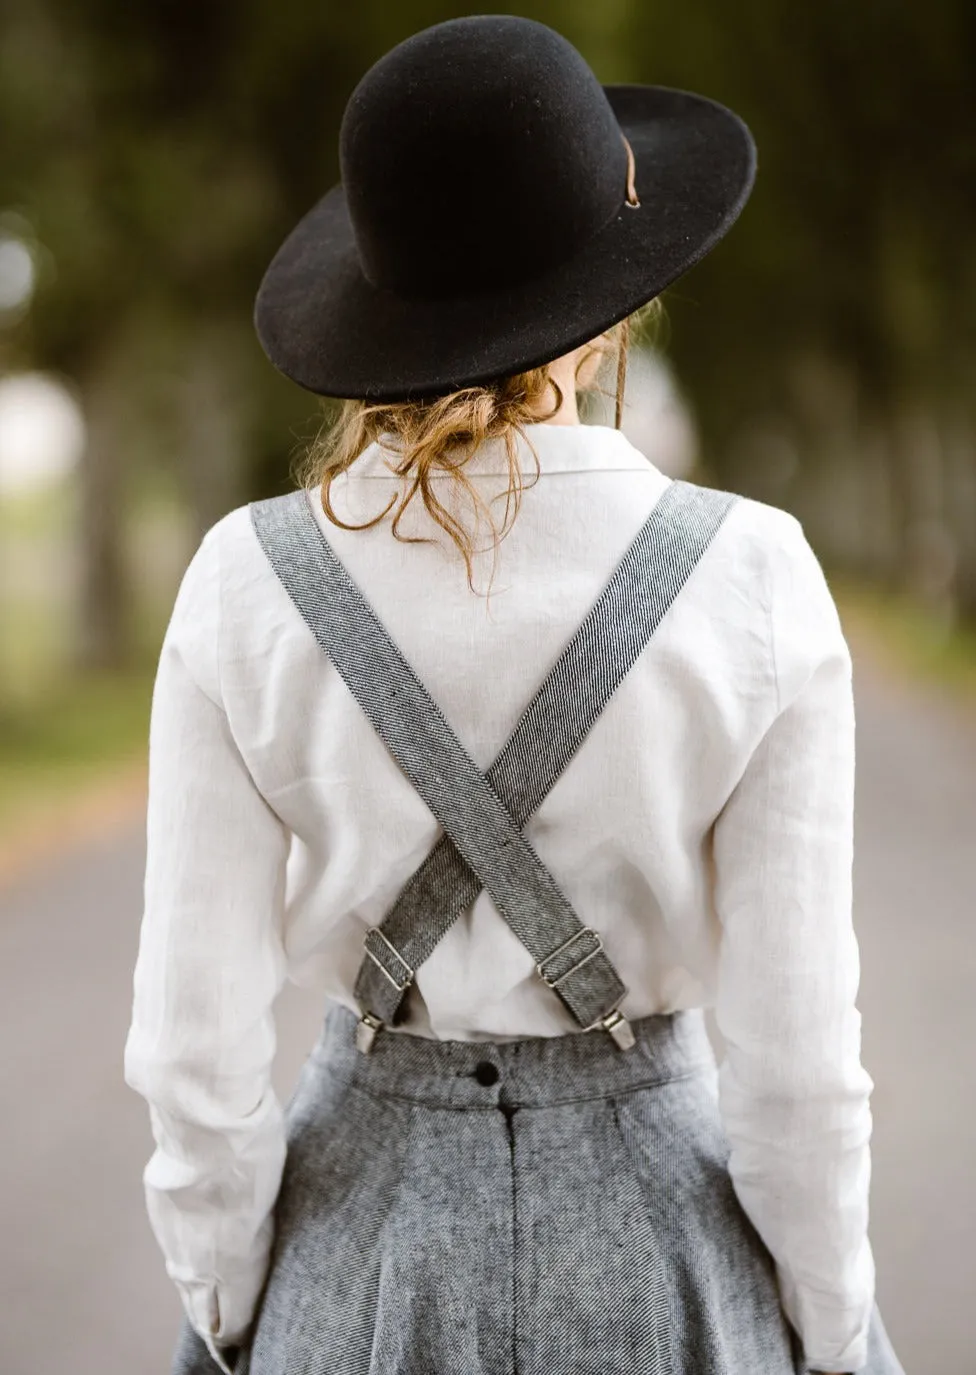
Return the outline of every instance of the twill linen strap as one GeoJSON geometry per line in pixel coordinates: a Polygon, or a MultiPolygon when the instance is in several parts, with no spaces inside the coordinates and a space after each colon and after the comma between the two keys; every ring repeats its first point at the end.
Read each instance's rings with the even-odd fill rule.
{"type": "Polygon", "coordinates": [[[415,973],[453,923],[484,888],[533,959],[541,979],[553,989],[583,1029],[605,1028],[623,1050],[633,1045],[633,1033],[618,1007],[628,991],[605,951],[599,933],[583,924],[521,830],[541,803],[642,651],[738,496],[674,480],[666,488],[601,593],[521,717],[507,743],[484,774],[475,764],[339,559],[317,522],[304,489],[249,504],[252,524],[266,556],[300,614],[400,766],[446,832],[403,889],[381,925],[368,929],[355,992],[363,1014],[357,1033],[358,1048],[367,1052],[382,1024],[395,1025],[415,973]]]}

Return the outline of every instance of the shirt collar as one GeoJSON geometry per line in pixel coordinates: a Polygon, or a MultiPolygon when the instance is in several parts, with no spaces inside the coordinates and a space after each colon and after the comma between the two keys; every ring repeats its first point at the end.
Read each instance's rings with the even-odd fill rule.
{"type": "MultiPolygon", "coordinates": [[[[564,425],[538,422],[525,425],[526,436],[538,454],[540,473],[567,473],[585,471],[630,470],[636,469],[661,471],[620,432],[612,427],[594,424],[564,425]]],[[[395,471],[396,455],[391,447],[383,447],[382,440],[369,445],[354,461],[347,471],[349,477],[399,479],[395,471]]],[[[496,438],[484,442],[464,465],[465,475],[508,475],[509,471],[504,439],[496,438]]],[[[518,449],[523,476],[533,476],[535,469],[534,460],[524,441],[518,440],[518,449]]],[[[434,469],[431,476],[450,477],[444,469],[434,469]]]]}

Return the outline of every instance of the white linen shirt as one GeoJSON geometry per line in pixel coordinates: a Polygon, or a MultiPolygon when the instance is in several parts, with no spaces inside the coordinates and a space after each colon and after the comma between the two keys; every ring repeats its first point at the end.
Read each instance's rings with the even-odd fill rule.
{"type": "MultiPolygon", "coordinates": [[[[854,727],[851,660],[831,592],[799,522],[786,511],[743,497],[735,504],[646,648],[527,825],[524,833],[585,923],[596,928],[629,989],[621,1009],[628,1018],[710,1005],[728,1048],[715,1080],[737,1198],[773,1255],[785,1309],[813,1367],[852,1371],[865,1363],[876,1272],[867,1232],[873,1081],[860,1063],[859,953],[852,922],[854,727]]],[[[162,646],[152,701],[144,906],[124,1078],[148,1101],[156,1149],[143,1173],[150,1221],[191,1321],[225,1370],[222,1348],[246,1339],[267,1268],[285,1147],[283,1111],[270,1083],[275,1037],[272,1003],[287,978],[359,1012],[353,992],[367,926],[379,923],[443,830],[397,765],[294,607],[259,545],[245,504],[208,530],[184,573],[162,646]]],[[[399,530],[437,543],[402,543],[390,534],[391,514],[369,531],[339,529],[308,495],[323,532],[480,769],[487,769],[670,480],[618,433],[605,426],[538,423],[526,428],[542,467],[519,445],[526,485],[514,524],[499,546],[490,604],[470,591],[458,549],[413,496],[399,530]]],[[[538,978],[530,957],[483,890],[417,972],[415,1019],[385,1032],[479,1041],[578,1032],[577,1022],[538,978]]],[[[339,518],[361,523],[403,491],[389,452],[373,444],[331,489],[339,518]]],[[[505,492],[509,471],[500,439],[480,448],[465,470],[486,501],[505,492]]],[[[471,529],[471,507],[456,504],[449,475],[432,478],[438,497],[471,529]]],[[[485,592],[491,552],[475,557],[476,588],[485,592]]],[[[482,520],[477,545],[490,551],[490,532],[482,520]]]]}

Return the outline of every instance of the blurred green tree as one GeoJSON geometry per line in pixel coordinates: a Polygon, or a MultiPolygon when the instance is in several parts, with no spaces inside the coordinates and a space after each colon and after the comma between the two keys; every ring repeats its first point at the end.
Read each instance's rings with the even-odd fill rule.
{"type": "MultiPolygon", "coordinates": [[[[514,8],[556,26],[580,47],[604,81],[650,81],[705,91],[740,111],[754,129],[761,156],[756,191],[733,235],[668,293],[673,358],[697,414],[710,478],[798,511],[826,553],[879,576],[903,577],[976,616],[976,418],[973,414],[976,150],[972,137],[976,12],[968,0],[876,0],[854,7],[836,0],[799,10],[781,0],[687,0],[680,6],[550,0],[514,8]]],[[[7,0],[0,53],[0,207],[26,216],[49,262],[28,317],[0,331],[0,362],[60,369],[83,389],[91,432],[83,472],[84,592],[76,651],[79,664],[110,665],[128,657],[122,525],[129,482],[163,468],[180,481],[200,532],[234,504],[287,485],[289,448],[318,418],[316,403],[272,372],[253,338],[250,307],[263,268],[291,224],[338,177],[336,135],[345,99],[370,63],[406,34],[466,10],[421,0],[355,5],[172,0],[7,0]]]]}

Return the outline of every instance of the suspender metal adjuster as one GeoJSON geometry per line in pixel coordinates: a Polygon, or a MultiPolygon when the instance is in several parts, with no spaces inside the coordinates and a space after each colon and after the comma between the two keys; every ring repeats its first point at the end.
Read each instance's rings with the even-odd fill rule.
{"type": "Polygon", "coordinates": [[[411,968],[401,954],[392,944],[379,927],[369,927],[363,942],[366,953],[398,991],[402,992],[412,983],[415,971],[411,968]],[[397,962],[398,970],[404,971],[405,976],[402,980],[398,980],[375,951],[370,948],[369,941],[372,936],[379,937],[387,951],[391,953],[397,962]]]}
{"type": "Polygon", "coordinates": [[[582,927],[578,932],[551,952],[536,966],[538,974],[546,984],[552,988],[556,988],[562,982],[603,949],[602,939],[598,932],[590,928],[582,927]],[[549,978],[545,971],[545,967],[564,951],[582,937],[587,935],[595,938],[596,943],[595,948],[578,960],[560,975],[553,979],[549,978]]]}
{"type": "Polygon", "coordinates": [[[381,1020],[368,1011],[364,1011],[356,1027],[355,1039],[356,1049],[363,1054],[369,1054],[377,1033],[384,1025],[381,1020]]]}

